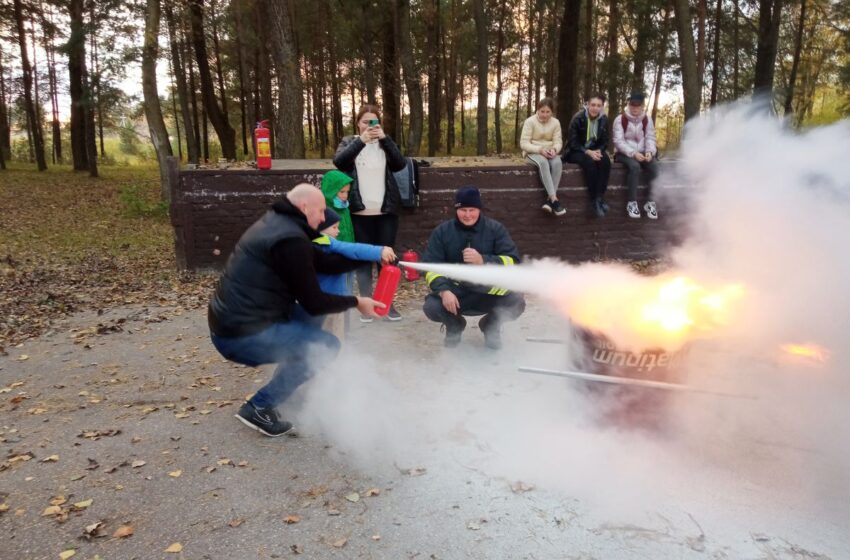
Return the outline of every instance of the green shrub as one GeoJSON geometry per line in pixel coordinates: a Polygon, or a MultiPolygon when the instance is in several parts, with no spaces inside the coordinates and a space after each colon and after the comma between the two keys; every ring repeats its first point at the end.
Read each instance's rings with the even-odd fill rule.
{"type": "Polygon", "coordinates": [[[135,184],[129,184],[120,187],[119,196],[121,202],[128,216],[133,217],[147,217],[162,218],[168,216],[168,202],[158,199],[158,191],[152,195],[150,188],[146,189],[143,185],[135,184]]]}

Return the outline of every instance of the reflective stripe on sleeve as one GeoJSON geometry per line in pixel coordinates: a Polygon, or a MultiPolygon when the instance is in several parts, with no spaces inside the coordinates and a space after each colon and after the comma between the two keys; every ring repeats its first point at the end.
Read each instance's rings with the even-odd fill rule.
{"type": "Polygon", "coordinates": [[[498,255],[501,260],[503,265],[514,265],[515,261],[513,257],[498,255]]]}

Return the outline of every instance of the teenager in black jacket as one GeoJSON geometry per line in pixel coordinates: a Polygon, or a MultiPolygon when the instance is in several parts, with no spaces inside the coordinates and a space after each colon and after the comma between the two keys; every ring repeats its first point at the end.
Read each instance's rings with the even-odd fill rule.
{"type": "Polygon", "coordinates": [[[568,139],[564,161],[580,165],[584,173],[593,212],[599,217],[604,217],[608,210],[604,195],[607,189],[611,166],[611,161],[606,152],[608,141],[608,121],[603,109],[606,99],[603,94],[595,94],[586,101],[585,108],[574,115],[569,126],[568,139]]]}
{"type": "MultiPolygon", "coordinates": [[[[349,195],[349,207],[356,242],[384,246],[394,246],[396,240],[401,199],[398,187],[392,174],[405,168],[407,163],[394,141],[386,135],[380,125],[379,109],[373,105],[362,105],[356,116],[359,135],[342,138],[334,159],[334,165],[341,171],[354,178],[349,195]]],[[[372,293],[372,262],[356,271],[360,293],[367,295],[372,293]]],[[[387,315],[388,320],[396,321],[402,318],[393,306],[387,315]]],[[[362,321],[371,323],[372,317],[361,316],[362,321]]]]}

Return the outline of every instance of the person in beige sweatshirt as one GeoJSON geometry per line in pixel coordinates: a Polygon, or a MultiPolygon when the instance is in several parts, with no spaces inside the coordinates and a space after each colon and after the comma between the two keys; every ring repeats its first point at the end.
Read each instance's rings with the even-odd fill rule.
{"type": "Polygon", "coordinates": [[[542,209],[557,216],[563,216],[567,210],[560,203],[557,196],[557,190],[562,173],[562,162],[559,154],[563,146],[561,126],[557,118],[553,117],[554,109],[554,101],[547,97],[539,101],[536,108],[536,113],[525,120],[521,131],[520,146],[528,162],[537,168],[544,188],[548,196],[547,201],[543,204],[542,209]]]}

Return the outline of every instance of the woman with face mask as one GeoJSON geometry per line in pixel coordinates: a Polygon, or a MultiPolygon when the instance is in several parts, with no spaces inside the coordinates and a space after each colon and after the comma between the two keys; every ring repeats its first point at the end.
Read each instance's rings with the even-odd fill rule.
{"type": "MultiPolygon", "coordinates": [[[[348,136],[342,139],[333,161],[336,168],[352,178],[348,200],[355,242],[392,247],[396,242],[401,197],[398,187],[392,174],[405,168],[407,163],[396,144],[382,129],[378,107],[368,104],[361,107],[355,117],[358,135],[348,136]]],[[[372,263],[356,271],[360,294],[372,294],[372,263]]],[[[392,306],[386,317],[392,321],[401,320],[401,316],[392,306]]],[[[373,318],[364,316],[360,318],[364,322],[371,322],[373,318]]]]}
{"type": "Polygon", "coordinates": [[[587,101],[584,108],[573,116],[570,124],[568,138],[568,149],[563,161],[578,164],[583,169],[592,210],[597,217],[604,217],[609,209],[604,197],[607,188],[611,165],[610,159],[606,152],[608,141],[608,120],[603,111],[606,97],[602,94],[598,93],[591,96],[587,101]]]}
{"type": "Polygon", "coordinates": [[[554,103],[552,99],[547,97],[540,100],[537,105],[536,113],[525,120],[520,137],[520,146],[527,161],[537,168],[544,188],[549,197],[542,207],[544,211],[559,216],[566,214],[566,210],[559,201],[557,195],[557,190],[562,174],[562,162],[560,158],[560,153],[563,147],[561,125],[557,118],[553,117],[554,109],[554,103]]]}

